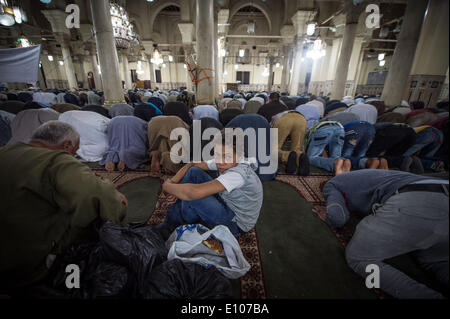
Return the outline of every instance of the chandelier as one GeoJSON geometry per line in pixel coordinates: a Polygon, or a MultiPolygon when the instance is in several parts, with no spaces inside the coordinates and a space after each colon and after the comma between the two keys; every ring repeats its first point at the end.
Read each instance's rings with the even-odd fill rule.
{"type": "Polygon", "coordinates": [[[319,38],[314,41],[314,43],[312,49],[308,50],[306,54],[306,57],[314,60],[317,60],[325,56],[326,54],[325,45],[320,38],[319,38]]]}
{"type": "Polygon", "coordinates": [[[156,65],[161,65],[164,61],[161,54],[160,53],[156,47],[155,48],[152,54],[151,63],[155,64],[156,65]]]}
{"type": "Polygon", "coordinates": [[[0,25],[7,26],[7,27],[12,26],[16,23],[20,24],[23,22],[27,22],[27,16],[23,9],[16,5],[15,1],[0,0],[0,25]]]}
{"type": "Polygon", "coordinates": [[[131,44],[138,44],[139,42],[137,34],[133,31],[133,27],[129,20],[128,14],[124,8],[115,3],[110,3],[110,9],[111,19],[113,30],[113,35],[115,39],[116,47],[120,49],[128,49],[131,44]]]}

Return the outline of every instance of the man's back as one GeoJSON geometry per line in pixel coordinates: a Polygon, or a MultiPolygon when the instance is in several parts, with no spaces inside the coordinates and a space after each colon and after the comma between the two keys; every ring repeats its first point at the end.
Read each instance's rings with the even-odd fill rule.
{"type": "Polygon", "coordinates": [[[26,285],[41,278],[46,274],[45,260],[48,255],[60,252],[83,239],[88,239],[92,232],[93,222],[99,218],[120,222],[125,216],[126,211],[112,183],[101,180],[92,173],[89,168],[64,151],[54,151],[21,143],[15,143],[0,149],[0,190],[3,199],[0,214],[0,287],[26,285]]]}
{"type": "Polygon", "coordinates": [[[275,101],[264,105],[260,108],[257,114],[261,115],[265,117],[269,123],[272,121],[272,117],[278,114],[283,112],[288,111],[288,108],[284,105],[279,102],[275,101]]]}

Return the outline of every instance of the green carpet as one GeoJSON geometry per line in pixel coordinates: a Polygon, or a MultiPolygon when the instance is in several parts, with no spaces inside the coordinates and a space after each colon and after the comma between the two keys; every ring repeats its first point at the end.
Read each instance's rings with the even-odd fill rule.
{"type": "Polygon", "coordinates": [[[268,298],[375,298],[375,294],[365,287],[364,280],[350,270],[345,261],[343,249],[327,226],[311,211],[312,206],[299,196],[295,190],[289,186],[279,182],[264,183],[264,203],[257,226],[258,237],[262,256],[263,270],[268,298]]]}

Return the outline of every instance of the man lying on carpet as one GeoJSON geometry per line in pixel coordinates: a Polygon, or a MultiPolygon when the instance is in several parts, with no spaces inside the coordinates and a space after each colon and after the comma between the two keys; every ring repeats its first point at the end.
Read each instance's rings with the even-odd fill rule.
{"type": "Polygon", "coordinates": [[[179,199],[175,204],[168,208],[166,218],[162,224],[155,227],[166,240],[177,226],[202,222],[209,228],[213,228],[218,225],[226,225],[234,236],[238,237],[252,229],[255,225],[258,219],[263,200],[263,191],[261,182],[255,171],[257,167],[256,160],[245,159],[243,155],[236,152],[236,139],[233,135],[233,145],[225,144],[225,135],[222,130],[222,145],[215,148],[214,159],[206,162],[187,164],[173,177],[164,183],[163,190],[179,199]],[[219,171],[219,177],[215,179],[211,178],[205,171],[219,171]]]}
{"type": "Polygon", "coordinates": [[[392,296],[398,298],[443,298],[441,294],[416,281],[383,261],[412,251],[421,266],[432,273],[442,285],[448,288],[449,276],[449,216],[448,181],[399,171],[379,170],[360,170],[338,175],[326,184],[323,191],[327,206],[325,222],[333,227],[342,227],[349,219],[349,212],[359,212],[366,215],[358,225],[354,234],[346,249],[347,264],[357,273],[365,278],[367,277],[366,266],[376,264],[380,270],[380,288],[392,296]]]}
{"type": "Polygon", "coordinates": [[[0,149],[0,191],[2,195],[2,208],[0,212],[0,293],[27,286],[38,282],[46,276],[53,260],[51,255],[56,255],[75,244],[81,244],[95,238],[97,221],[108,220],[118,223],[124,219],[128,204],[125,196],[118,192],[110,181],[105,181],[95,176],[89,168],[74,157],[78,149],[80,136],[71,125],[58,121],[49,121],[38,128],[33,134],[29,145],[19,142],[11,144],[0,149]]]}

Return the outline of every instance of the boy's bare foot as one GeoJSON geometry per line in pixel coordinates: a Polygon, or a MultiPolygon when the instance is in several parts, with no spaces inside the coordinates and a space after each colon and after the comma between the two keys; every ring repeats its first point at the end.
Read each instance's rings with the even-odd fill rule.
{"type": "Polygon", "coordinates": [[[379,169],[385,170],[389,170],[388,162],[385,158],[381,158],[380,160],[380,164],[378,168],[379,169]]]}
{"type": "Polygon", "coordinates": [[[160,156],[159,152],[155,152],[152,154],[151,163],[150,171],[154,173],[159,173],[160,171],[160,156]]]}
{"type": "Polygon", "coordinates": [[[105,168],[108,173],[110,173],[114,171],[115,169],[115,164],[113,162],[109,162],[109,161],[105,163],[105,168]]]}
{"type": "Polygon", "coordinates": [[[122,161],[120,161],[117,166],[117,167],[120,172],[124,172],[126,168],[126,167],[125,163],[122,161]]]}
{"type": "Polygon", "coordinates": [[[352,171],[351,170],[351,161],[350,159],[346,159],[344,162],[343,167],[343,171],[344,173],[352,171]]]}
{"type": "Polygon", "coordinates": [[[340,158],[337,158],[334,163],[334,168],[335,176],[339,175],[343,173],[343,168],[344,160],[340,158]]]}
{"type": "Polygon", "coordinates": [[[369,169],[377,169],[379,167],[380,163],[381,162],[377,159],[373,159],[375,158],[371,159],[368,159],[366,164],[366,168],[369,169]]]}

